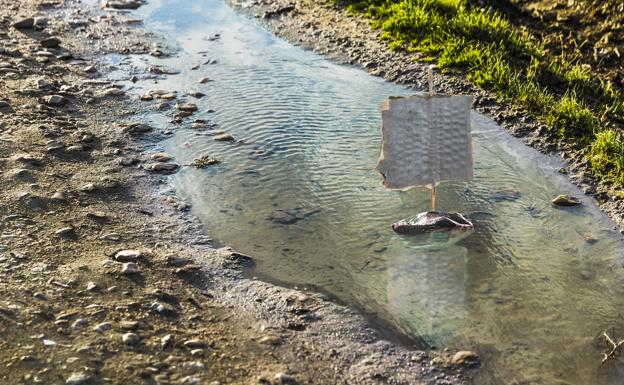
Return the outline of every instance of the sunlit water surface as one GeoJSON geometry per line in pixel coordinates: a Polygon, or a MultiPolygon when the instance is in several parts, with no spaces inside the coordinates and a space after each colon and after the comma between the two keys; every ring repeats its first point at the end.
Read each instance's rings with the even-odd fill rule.
{"type": "Polygon", "coordinates": [[[210,130],[204,131],[169,124],[172,112],[150,114],[156,126],[174,129],[176,133],[162,146],[184,165],[207,153],[223,161],[206,169],[185,168],[171,179],[177,193],[188,200],[214,240],[254,256],[258,264],[250,274],[292,285],[316,287],[394,326],[398,331],[433,346],[477,349],[484,361],[475,381],[480,384],[622,384],[622,366],[613,364],[600,368],[601,348],[597,335],[608,328],[624,333],[624,277],[620,236],[588,199],[582,208],[556,209],[548,202],[559,193],[581,194],[556,173],[557,163],[523,146],[482,115],[471,114],[475,145],[475,180],[465,183],[446,183],[439,188],[438,206],[467,214],[475,223],[475,231],[463,239],[399,237],[389,227],[392,222],[428,209],[428,191],[395,192],[385,190],[375,169],[380,147],[380,102],[389,96],[410,93],[405,88],[382,81],[354,68],[338,65],[274,37],[252,18],[238,14],[218,0],[153,0],[138,12],[148,27],[167,36],[181,50],[176,57],[161,59],[135,57],[120,61],[120,65],[142,73],[147,65],[158,64],[178,69],[182,73],[136,83],[133,91],[136,95],[155,88],[185,92],[196,89],[208,95],[200,100],[185,98],[201,107],[195,117],[208,120],[246,144],[213,141],[210,130]],[[191,66],[212,60],[218,61],[191,71],[191,66]],[[215,81],[204,84],[197,81],[206,75],[215,81]]]}

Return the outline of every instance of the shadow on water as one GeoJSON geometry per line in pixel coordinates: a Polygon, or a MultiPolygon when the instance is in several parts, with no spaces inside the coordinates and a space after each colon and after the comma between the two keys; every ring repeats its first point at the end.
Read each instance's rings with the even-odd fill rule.
{"type": "Polygon", "coordinates": [[[428,209],[428,191],[417,189],[406,192],[385,191],[375,169],[380,147],[380,102],[391,95],[408,94],[410,90],[382,81],[354,68],[337,65],[274,37],[258,24],[216,0],[154,0],[138,11],[148,27],[166,36],[181,49],[175,57],[160,59],[134,56],[117,60],[121,71],[140,75],[137,84],[126,83],[137,96],[151,89],[177,90],[180,99],[198,104],[200,111],[180,126],[169,124],[174,111],[154,112],[145,118],[174,133],[162,146],[184,165],[203,155],[215,156],[222,162],[206,169],[185,168],[170,179],[178,194],[190,202],[212,237],[256,258],[256,267],[246,273],[286,285],[316,289],[373,316],[371,321],[390,339],[409,344],[475,349],[482,354],[484,365],[477,377],[478,384],[619,385],[624,368],[619,362],[599,369],[601,354],[594,338],[603,330],[614,328],[624,334],[624,278],[621,236],[588,198],[583,207],[556,209],[549,202],[558,193],[582,194],[557,173],[558,163],[527,148],[488,119],[474,112],[471,116],[475,146],[475,180],[466,183],[447,183],[438,188],[438,204],[443,210],[464,212],[475,223],[475,230],[462,239],[404,237],[393,233],[389,224],[428,209]],[[161,65],[180,70],[177,75],[153,77],[147,75],[150,65],[161,65]],[[237,141],[228,143],[213,140],[214,132],[229,132],[237,141]],[[205,120],[216,128],[191,128],[192,118],[205,120]],[[207,94],[199,100],[186,95],[193,89],[207,94]],[[214,81],[202,84],[197,81],[206,76],[214,81]]]}

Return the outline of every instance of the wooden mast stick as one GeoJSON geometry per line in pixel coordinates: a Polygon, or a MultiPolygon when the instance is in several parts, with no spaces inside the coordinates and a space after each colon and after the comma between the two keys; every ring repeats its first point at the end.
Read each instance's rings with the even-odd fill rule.
{"type": "MultiPolygon", "coordinates": [[[[428,66],[428,79],[429,95],[430,97],[434,96],[433,81],[433,65],[429,65],[431,66],[428,66]]],[[[436,190],[435,181],[432,181],[432,185],[430,193],[432,194],[430,196],[431,200],[431,210],[434,211],[436,210],[436,190]]]]}

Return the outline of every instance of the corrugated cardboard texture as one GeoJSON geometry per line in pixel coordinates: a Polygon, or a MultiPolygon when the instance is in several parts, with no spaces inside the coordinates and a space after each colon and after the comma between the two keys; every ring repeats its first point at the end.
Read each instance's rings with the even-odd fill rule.
{"type": "Polygon", "coordinates": [[[472,96],[424,95],[416,95],[403,98],[394,98],[382,103],[383,124],[382,128],[383,144],[380,160],[377,169],[384,177],[384,185],[391,189],[407,189],[419,186],[432,186],[442,181],[472,180],[473,173],[472,140],[470,130],[470,108],[472,104],[472,96]]]}

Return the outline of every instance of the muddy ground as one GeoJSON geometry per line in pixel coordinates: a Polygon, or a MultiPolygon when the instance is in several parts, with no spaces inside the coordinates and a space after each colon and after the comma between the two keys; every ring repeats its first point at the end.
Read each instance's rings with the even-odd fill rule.
{"type": "Polygon", "coordinates": [[[167,128],[143,125],[138,115],[145,105],[126,96],[123,88],[104,80],[110,68],[101,64],[100,55],[107,52],[161,55],[167,50],[130,15],[66,0],[0,0],[0,185],[0,384],[290,384],[465,384],[470,356],[447,351],[426,352],[384,341],[360,315],[317,294],[300,292],[241,277],[241,267],[254,261],[227,248],[215,250],[197,222],[188,215],[188,205],[160,191],[176,162],[149,150],[167,128]]]}
{"type": "MultiPolygon", "coordinates": [[[[381,38],[381,32],[371,28],[369,21],[360,16],[348,13],[344,7],[329,1],[297,0],[229,0],[231,4],[262,20],[280,36],[294,43],[330,57],[340,62],[359,66],[371,74],[421,91],[426,89],[427,83],[426,75],[429,64],[418,63],[416,54],[390,50],[388,46],[381,38]]],[[[562,158],[564,165],[560,170],[585,194],[594,197],[603,211],[609,215],[624,234],[624,194],[609,183],[601,182],[594,176],[583,154],[582,148],[559,139],[544,126],[527,113],[496,101],[495,95],[477,88],[467,81],[463,72],[442,74],[436,70],[434,76],[434,91],[441,93],[475,95],[474,108],[494,120],[512,134],[541,152],[562,158]]],[[[608,69],[603,59],[605,81],[612,78],[617,80],[620,72],[608,69]]],[[[483,1],[488,4],[496,3],[500,7],[516,7],[508,1],[483,1]]],[[[548,11],[567,9],[561,7],[562,1],[557,1],[548,11]]],[[[552,36],[560,36],[563,32],[553,29],[552,36]]],[[[546,29],[551,24],[542,24],[546,29]]],[[[609,54],[618,55],[612,50],[609,54]]]]}

